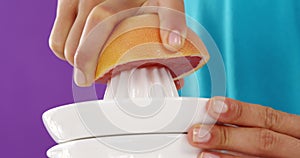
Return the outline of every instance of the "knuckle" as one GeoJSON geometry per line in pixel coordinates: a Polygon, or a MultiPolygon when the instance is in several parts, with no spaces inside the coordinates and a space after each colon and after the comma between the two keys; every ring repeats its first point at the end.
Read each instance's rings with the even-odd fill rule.
{"type": "Polygon", "coordinates": [[[219,126],[221,127],[218,128],[219,136],[218,145],[216,146],[219,146],[224,147],[229,145],[230,143],[230,138],[229,140],[230,134],[229,128],[219,126]]]}
{"type": "Polygon", "coordinates": [[[85,11],[90,12],[93,8],[99,4],[100,4],[105,0],[80,0],[79,3],[79,5],[78,10],[81,11],[85,11]]]}
{"type": "Polygon", "coordinates": [[[264,124],[265,128],[270,129],[272,129],[275,125],[279,123],[280,119],[281,119],[279,113],[272,109],[273,108],[266,107],[264,111],[264,124]]]}
{"type": "Polygon", "coordinates": [[[243,110],[242,105],[236,102],[232,102],[230,103],[231,105],[229,106],[233,108],[233,114],[231,118],[231,121],[234,122],[240,122],[238,121],[242,118],[243,112],[243,110]]]}
{"type": "Polygon", "coordinates": [[[105,5],[99,5],[95,7],[94,7],[91,12],[89,16],[89,23],[94,24],[94,25],[98,23],[104,19],[114,14],[114,10],[112,8],[105,5]]]}
{"type": "Polygon", "coordinates": [[[258,147],[258,151],[259,153],[263,153],[272,151],[275,147],[276,143],[277,145],[278,140],[277,136],[271,131],[266,129],[260,129],[259,134],[258,140],[259,144],[258,147]]]}
{"type": "Polygon", "coordinates": [[[78,4],[78,0],[58,0],[59,7],[60,6],[64,8],[66,7],[69,8],[73,8],[77,6],[78,4]]]}

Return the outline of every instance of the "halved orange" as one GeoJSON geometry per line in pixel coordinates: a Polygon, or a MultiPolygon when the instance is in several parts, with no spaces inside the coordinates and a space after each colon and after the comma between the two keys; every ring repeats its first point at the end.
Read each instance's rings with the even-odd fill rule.
{"type": "Polygon", "coordinates": [[[123,20],[114,30],[107,42],[103,50],[99,56],[95,78],[101,83],[105,83],[115,75],[122,71],[138,67],[157,66],[162,66],[168,68],[170,71],[174,80],[178,80],[202,67],[202,66],[206,64],[210,57],[203,43],[196,33],[189,29],[188,29],[184,44],[182,48],[175,52],[170,51],[163,46],[160,35],[159,20],[158,15],[154,14],[144,14],[123,20]]]}

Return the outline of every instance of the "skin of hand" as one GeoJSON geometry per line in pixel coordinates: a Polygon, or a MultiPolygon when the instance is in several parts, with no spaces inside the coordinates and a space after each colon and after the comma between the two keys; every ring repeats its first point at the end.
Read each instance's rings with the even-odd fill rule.
{"type": "Polygon", "coordinates": [[[193,126],[188,133],[188,139],[191,145],[195,147],[204,149],[204,150],[199,157],[206,158],[222,158],[245,157],[267,157],[290,158],[296,158],[300,157],[300,116],[277,111],[271,108],[255,104],[246,103],[223,97],[217,97],[210,99],[206,106],[208,113],[219,122],[215,125],[210,125],[198,124],[193,126]],[[233,152],[218,152],[216,150],[231,151],[233,152]],[[231,154],[229,153],[243,153],[241,154],[231,154]]]}
{"type": "MultiPolygon", "coordinates": [[[[121,21],[131,16],[135,16],[135,14],[122,14],[114,18],[113,15],[126,10],[139,7],[143,8],[148,6],[169,8],[170,10],[174,10],[181,13],[184,13],[184,4],[183,0],[58,0],[56,18],[49,39],[49,46],[59,59],[65,60],[69,63],[74,66],[74,80],[77,85],[83,87],[89,86],[93,83],[98,59],[98,57],[106,41],[117,24],[121,21]],[[101,38],[96,41],[90,41],[92,47],[83,46],[83,44],[88,35],[96,25],[106,20],[105,27],[101,31],[101,38]]],[[[165,9],[157,9],[155,12],[159,15],[160,21],[160,28],[166,28],[161,30],[160,33],[162,41],[166,48],[173,51],[179,49],[183,46],[187,29],[185,16],[178,16],[165,9]]],[[[175,81],[177,88],[182,87],[183,81],[175,81]]]]}

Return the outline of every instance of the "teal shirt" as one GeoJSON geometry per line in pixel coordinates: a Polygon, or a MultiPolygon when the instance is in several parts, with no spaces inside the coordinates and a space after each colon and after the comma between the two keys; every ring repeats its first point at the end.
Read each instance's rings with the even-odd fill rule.
{"type": "MultiPolygon", "coordinates": [[[[255,103],[272,107],[275,109],[300,115],[300,0],[253,0],[249,1],[243,0],[185,0],[186,14],[195,19],[207,29],[215,41],[222,55],[225,66],[226,78],[226,91],[225,96],[247,102],[255,103]]],[[[186,78],[185,86],[181,92],[183,96],[194,96],[209,97],[220,94],[212,93],[208,68],[207,66],[196,72],[196,74],[199,79],[201,94],[196,94],[191,91],[191,77],[186,78]]]]}

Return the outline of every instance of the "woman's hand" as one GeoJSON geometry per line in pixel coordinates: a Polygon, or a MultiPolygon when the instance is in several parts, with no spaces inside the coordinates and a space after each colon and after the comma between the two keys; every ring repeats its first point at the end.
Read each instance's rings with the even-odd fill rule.
{"type": "Polygon", "coordinates": [[[195,125],[190,129],[188,137],[189,141],[193,146],[204,149],[204,152],[200,155],[204,158],[208,157],[211,158],[224,158],[239,157],[214,151],[216,150],[224,150],[231,151],[235,153],[243,153],[243,157],[247,155],[262,157],[271,157],[294,158],[300,157],[300,116],[289,114],[259,105],[246,103],[227,98],[215,97],[208,102],[207,109],[209,114],[216,119],[217,119],[220,124],[214,126],[206,125],[195,125]],[[225,124],[230,124],[234,126],[223,125],[225,124]],[[238,126],[240,127],[235,127],[234,125],[238,126]]]}
{"type": "Polygon", "coordinates": [[[175,10],[181,13],[184,13],[184,4],[183,0],[58,0],[57,15],[50,37],[49,42],[50,47],[57,56],[62,59],[65,60],[75,67],[74,72],[74,79],[76,84],[80,86],[88,86],[93,83],[99,54],[101,51],[107,39],[114,28],[120,21],[131,16],[135,16],[135,14],[121,14],[115,17],[113,17],[116,13],[133,8],[147,6],[155,6],[167,8],[168,9],[156,9],[155,12],[159,15],[161,28],[165,28],[161,32],[161,38],[166,48],[174,50],[182,47],[186,33],[186,24],[184,16],[180,16],[173,14],[169,9],[175,10]],[[97,36],[97,40],[87,42],[90,43],[82,46],[91,30],[98,24],[104,21],[106,20],[105,26],[101,30],[101,36],[97,36]],[[169,31],[164,31],[166,29],[169,31]]]}

